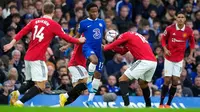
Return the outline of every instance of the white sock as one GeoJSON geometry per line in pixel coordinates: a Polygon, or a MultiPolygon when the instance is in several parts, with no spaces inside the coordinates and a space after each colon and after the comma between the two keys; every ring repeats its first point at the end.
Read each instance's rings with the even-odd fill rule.
{"type": "Polygon", "coordinates": [[[91,82],[92,82],[92,77],[94,77],[89,75],[87,79],[87,84],[91,82]]]}
{"type": "Polygon", "coordinates": [[[69,97],[68,93],[65,93],[64,95],[67,99],[69,97]]]}
{"type": "Polygon", "coordinates": [[[98,65],[92,63],[91,61],[88,67],[88,72],[92,72],[92,73],[96,70],[96,66],[98,65]]]}
{"type": "MultiPolygon", "coordinates": [[[[97,90],[98,90],[98,89],[100,85],[100,79],[98,79],[94,78],[92,82],[92,87],[97,90]]],[[[90,93],[89,96],[88,101],[92,101],[93,100],[96,93],[90,93]]]]}
{"type": "Polygon", "coordinates": [[[19,100],[15,103],[20,104],[24,104],[19,100]]]}

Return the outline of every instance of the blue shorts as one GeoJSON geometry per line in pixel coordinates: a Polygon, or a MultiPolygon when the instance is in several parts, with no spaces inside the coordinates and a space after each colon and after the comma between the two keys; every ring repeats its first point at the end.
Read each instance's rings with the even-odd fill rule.
{"type": "Polygon", "coordinates": [[[95,48],[95,50],[88,46],[83,46],[82,50],[84,55],[88,60],[91,55],[96,55],[98,59],[98,63],[96,69],[97,71],[101,73],[103,69],[103,60],[104,62],[102,50],[101,48],[97,50],[95,48]]]}

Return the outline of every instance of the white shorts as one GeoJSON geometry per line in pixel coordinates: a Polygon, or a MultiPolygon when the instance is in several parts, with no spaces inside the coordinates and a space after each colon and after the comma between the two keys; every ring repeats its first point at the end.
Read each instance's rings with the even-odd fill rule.
{"type": "Polygon", "coordinates": [[[46,81],[48,77],[48,70],[45,62],[40,60],[34,61],[26,61],[25,59],[25,74],[26,80],[39,81],[46,81]]]}
{"type": "Polygon", "coordinates": [[[164,67],[164,76],[175,76],[180,77],[180,75],[182,71],[183,64],[183,60],[179,62],[172,62],[168,60],[165,58],[164,67]]]}
{"type": "Polygon", "coordinates": [[[83,66],[77,65],[79,66],[70,66],[68,69],[72,76],[72,83],[78,82],[80,79],[88,78],[88,76],[89,76],[87,71],[83,66]]]}
{"type": "Polygon", "coordinates": [[[124,73],[130,80],[135,79],[140,79],[144,80],[148,82],[151,82],[153,76],[156,69],[157,64],[158,63],[154,61],[142,60],[138,60],[130,66],[124,73]]]}

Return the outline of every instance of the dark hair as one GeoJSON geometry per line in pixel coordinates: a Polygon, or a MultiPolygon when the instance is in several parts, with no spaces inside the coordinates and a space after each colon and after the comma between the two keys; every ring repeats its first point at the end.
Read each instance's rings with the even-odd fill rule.
{"type": "Polygon", "coordinates": [[[98,7],[96,4],[92,3],[91,3],[86,6],[86,10],[88,11],[92,8],[95,7],[99,8],[98,7]]]}
{"type": "Polygon", "coordinates": [[[175,15],[179,16],[177,15],[182,14],[185,16],[185,12],[184,11],[180,11],[175,15]]]}
{"type": "Polygon", "coordinates": [[[63,68],[67,69],[66,66],[60,66],[58,69],[58,71],[61,71],[59,70],[63,68]]]}
{"type": "Polygon", "coordinates": [[[60,77],[62,78],[66,76],[69,78],[70,78],[69,75],[65,74],[64,74],[60,77]]]}
{"type": "Polygon", "coordinates": [[[52,14],[55,8],[55,5],[51,2],[46,2],[43,7],[43,10],[45,14],[52,14]]]}
{"type": "Polygon", "coordinates": [[[80,10],[84,11],[84,9],[80,7],[77,7],[75,10],[75,12],[78,12],[80,10]]]}
{"type": "Polygon", "coordinates": [[[17,3],[16,0],[7,0],[7,4],[6,2],[7,5],[13,2],[13,3],[17,3]]]}
{"type": "Polygon", "coordinates": [[[10,10],[14,8],[17,9],[17,6],[13,5],[11,7],[10,5],[10,10]]]}
{"type": "Polygon", "coordinates": [[[16,13],[12,15],[12,18],[20,18],[20,14],[18,13],[16,13]]]}

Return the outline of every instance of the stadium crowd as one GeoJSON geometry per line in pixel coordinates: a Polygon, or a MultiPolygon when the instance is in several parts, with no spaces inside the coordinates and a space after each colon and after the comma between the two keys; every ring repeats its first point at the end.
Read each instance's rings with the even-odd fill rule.
{"type": "MultiPolygon", "coordinates": [[[[193,32],[196,43],[195,48],[195,58],[192,60],[188,57],[189,53],[189,44],[186,45],[188,48],[185,53],[184,68],[182,69],[181,78],[176,94],[179,97],[200,97],[200,33],[199,35],[200,27],[200,0],[194,1],[196,0],[0,0],[0,104],[8,104],[8,97],[10,92],[18,89],[25,79],[24,70],[24,56],[28,47],[29,40],[31,36],[31,32],[22,39],[22,40],[17,43],[13,49],[8,52],[3,52],[3,46],[9,43],[16,34],[27,24],[33,19],[42,16],[42,6],[44,2],[51,1],[56,4],[55,14],[53,19],[60,24],[65,32],[72,36],[76,34],[80,21],[89,15],[86,12],[85,7],[88,3],[93,2],[99,6],[99,18],[104,19],[107,27],[107,31],[112,29],[117,30],[120,34],[130,30],[142,34],[148,41],[157,59],[158,65],[152,81],[150,84],[152,96],[160,96],[161,92],[161,88],[164,82],[163,76],[164,60],[164,52],[160,42],[162,34],[164,31],[165,27],[175,22],[176,12],[184,10],[187,18],[186,25],[193,29],[193,32]]],[[[57,94],[72,90],[71,78],[71,74],[69,73],[67,68],[68,62],[73,52],[73,48],[69,48],[63,52],[58,48],[68,44],[64,41],[56,36],[51,43],[46,53],[46,63],[48,67],[48,80],[44,94],[57,94]]],[[[106,93],[115,93],[120,96],[120,89],[118,85],[118,79],[131,64],[136,61],[129,51],[125,56],[111,51],[106,51],[104,54],[105,61],[104,62],[104,68],[101,81],[102,83],[98,91],[98,95],[103,95],[106,93]]],[[[131,80],[129,88],[129,92],[131,96],[142,96],[142,92],[136,80],[131,80]]],[[[89,94],[87,90],[81,94],[86,95],[89,94]]],[[[109,43],[104,40],[104,44],[109,43]]]]}

